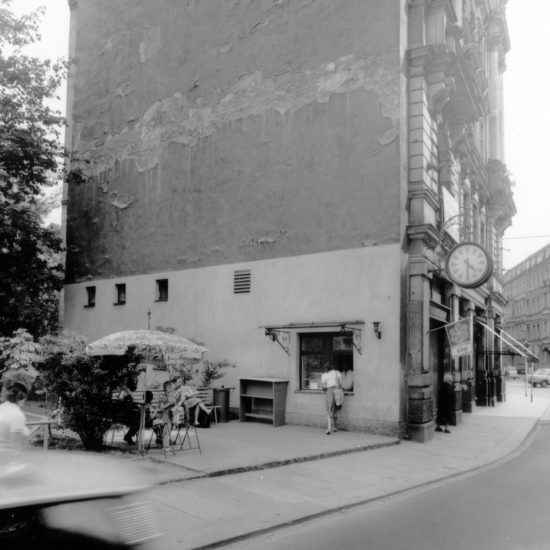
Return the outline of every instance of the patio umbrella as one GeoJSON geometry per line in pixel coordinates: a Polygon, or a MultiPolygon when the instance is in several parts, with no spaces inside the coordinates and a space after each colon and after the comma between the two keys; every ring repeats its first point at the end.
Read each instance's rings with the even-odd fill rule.
{"type": "MultiPolygon", "coordinates": [[[[149,330],[130,330],[113,333],[86,345],[85,351],[92,356],[122,356],[130,346],[134,346],[136,352],[143,355],[145,360],[157,360],[162,359],[167,366],[170,364],[174,367],[181,364],[182,360],[200,360],[208,349],[185,338],[164,332],[149,330]]],[[[145,424],[145,411],[146,405],[143,401],[140,405],[140,428],[138,434],[138,451],[143,452],[143,435],[145,424]]],[[[144,388],[149,388],[148,373],[146,369],[142,374],[144,388]]]]}
{"type": "Polygon", "coordinates": [[[101,338],[87,345],[85,349],[87,353],[93,356],[116,355],[123,355],[130,346],[135,346],[137,352],[141,352],[146,356],[150,356],[167,360],[200,359],[208,349],[183,337],[163,332],[150,330],[129,330],[114,333],[101,338]]]}

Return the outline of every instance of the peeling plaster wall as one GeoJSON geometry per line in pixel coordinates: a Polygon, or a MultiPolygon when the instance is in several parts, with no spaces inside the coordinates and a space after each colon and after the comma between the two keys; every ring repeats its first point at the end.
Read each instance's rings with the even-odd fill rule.
{"type": "Polygon", "coordinates": [[[400,215],[398,2],[307,0],[254,0],[164,1],[161,8],[154,0],[78,0],[73,146],[81,157],[84,179],[69,186],[67,275],[69,281],[204,266],[398,242],[400,215]]]}

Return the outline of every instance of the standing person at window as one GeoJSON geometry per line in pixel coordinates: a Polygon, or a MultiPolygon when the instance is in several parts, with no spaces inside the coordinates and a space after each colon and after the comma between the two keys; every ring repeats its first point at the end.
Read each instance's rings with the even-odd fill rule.
{"type": "Polygon", "coordinates": [[[326,362],[323,367],[324,372],[321,378],[321,384],[325,393],[325,402],[327,418],[327,429],[326,434],[330,435],[332,431],[338,431],[336,423],[337,419],[337,414],[341,407],[336,405],[335,396],[335,391],[342,388],[342,374],[335,368],[331,362],[326,362]]]}
{"type": "Polygon", "coordinates": [[[16,371],[7,371],[3,376],[1,381],[0,402],[0,450],[20,450],[24,445],[29,433],[26,423],[25,415],[21,409],[30,391],[31,384],[25,375],[16,371]]]}

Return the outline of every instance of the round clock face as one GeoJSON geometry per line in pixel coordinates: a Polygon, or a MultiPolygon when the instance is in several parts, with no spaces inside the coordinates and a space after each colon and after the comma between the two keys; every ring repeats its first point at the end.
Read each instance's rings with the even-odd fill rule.
{"type": "Polygon", "coordinates": [[[474,288],[480,286],[486,282],[491,275],[493,266],[492,260],[483,247],[476,243],[472,242],[464,242],[455,246],[449,253],[446,262],[446,271],[451,280],[458,285],[467,288],[474,288]]]}

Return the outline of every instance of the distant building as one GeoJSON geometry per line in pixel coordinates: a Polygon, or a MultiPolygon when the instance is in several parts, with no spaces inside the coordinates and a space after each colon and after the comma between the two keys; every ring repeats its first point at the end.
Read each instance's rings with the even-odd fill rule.
{"type": "MultiPolygon", "coordinates": [[[[528,347],[539,359],[541,366],[550,366],[550,245],[547,245],[524,260],[506,272],[504,276],[504,294],[507,300],[504,322],[504,329],[516,339],[528,347]]],[[[506,361],[510,364],[514,364],[514,361],[506,361]]],[[[516,359],[515,364],[522,363],[516,359]]]]}
{"type": "MultiPolygon", "coordinates": [[[[422,442],[433,436],[439,384],[445,372],[452,372],[457,383],[457,421],[475,398],[480,405],[489,403],[487,376],[499,368],[494,338],[477,328],[473,355],[451,360],[444,324],[476,314],[495,329],[505,309],[501,286],[501,238],[515,211],[503,154],[503,74],[509,45],[503,0],[347,0],[342,2],[283,0],[132,1],[71,0],[71,52],[74,63],[69,84],[67,146],[77,152],[64,194],[68,276],[64,297],[64,325],[93,339],[120,329],[165,327],[204,343],[213,359],[227,358],[239,366],[221,381],[238,389],[241,377],[286,378],[286,422],[322,426],[325,421],[320,378],[324,363],[331,360],[344,373],[348,393],[341,421],[347,428],[385,433],[405,433],[422,442]],[[462,240],[479,242],[494,260],[495,272],[481,287],[467,289],[452,283],[444,267],[449,249],[462,240]]],[[[245,406],[265,412],[270,402],[245,396],[245,406]]],[[[233,391],[230,405],[242,405],[238,391],[233,391]]]]}

